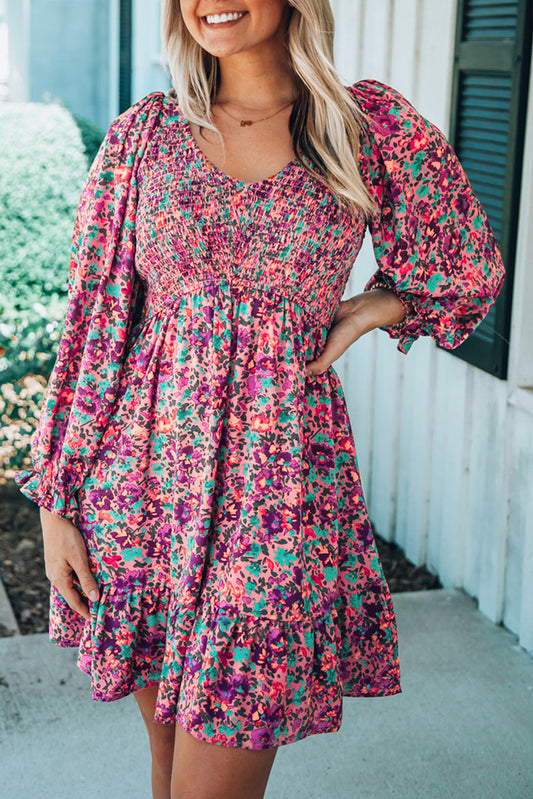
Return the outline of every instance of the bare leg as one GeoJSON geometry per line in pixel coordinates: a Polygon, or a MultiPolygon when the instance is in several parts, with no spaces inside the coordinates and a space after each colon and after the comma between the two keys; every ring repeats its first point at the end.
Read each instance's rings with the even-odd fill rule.
{"type": "Polygon", "coordinates": [[[271,769],[277,752],[277,746],[264,750],[254,750],[224,746],[199,740],[176,724],[175,729],[175,745],[171,787],[171,799],[263,799],[271,769]]]}
{"type": "Polygon", "coordinates": [[[136,690],[134,695],[139,707],[148,732],[152,759],[152,770],[151,774],[153,799],[171,799],[171,779],[175,733],[175,726],[163,725],[153,721],[158,685],[136,690]]]}

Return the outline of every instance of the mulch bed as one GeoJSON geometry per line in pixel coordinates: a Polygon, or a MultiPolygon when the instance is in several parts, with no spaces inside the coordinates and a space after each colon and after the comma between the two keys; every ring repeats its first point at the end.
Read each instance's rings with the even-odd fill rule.
{"type": "MultiPolygon", "coordinates": [[[[0,574],[22,634],[48,632],[49,594],[49,582],[45,574],[43,549],[39,509],[36,505],[24,497],[13,481],[0,486],[0,574]]],[[[405,556],[401,549],[375,534],[376,544],[387,582],[392,593],[443,588],[437,576],[432,574],[422,566],[416,567],[405,556]]],[[[0,637],[8,632],[0,626],[0,637]]]]}

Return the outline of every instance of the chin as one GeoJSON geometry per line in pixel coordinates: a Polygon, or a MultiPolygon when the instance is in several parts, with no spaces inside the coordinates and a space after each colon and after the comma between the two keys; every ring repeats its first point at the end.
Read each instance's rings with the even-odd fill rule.
{"type": "Polygon", "coordinates": [[[201,40],[200,43],[202,48],[215,57],[222,58],[227,58],[240,52],[244,49],[244,46],[234,42],[233,43],[225,42],[215,42],[214,37],[209,41],[201,40]]]}
{"type": "Polygon", "coordinates": [[[221,58],[226,58],[230,57],[241,51],[237,48],[220,46],[218,47],[212,43],[208,46],[206,46],[206,43],[201,43],[202,48],[207,52],[214,57],[221,58]]]}

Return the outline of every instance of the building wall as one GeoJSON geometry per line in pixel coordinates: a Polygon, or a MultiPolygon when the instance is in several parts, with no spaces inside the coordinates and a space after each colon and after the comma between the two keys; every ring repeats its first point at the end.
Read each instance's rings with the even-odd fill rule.
{"type": "Polygon", "coordinates": [[[107,128],[108,123],[110,76],[110,46],[108,33],[110,25],[110,3],[106,0],[31,0],[30,29],[30,101],[43,101],[47,95],[68,102],[71,110],[107,128]]]}
{"type": "Polygon", "coordinates": [[[7,100],[18,102],[27,102],[29,98],[29,36],[30,0],[4,0],[4,12],[7,25],[8,74],[7,79],[7,100]]]}
{"type": "Polygon", "coordinates": [[[132,45],[133,49],[132,58],[133,65],[132,86],[132,103],[153,91],[168,91],[171,85],[169,76],[165,73],[162,63],[160,32],[160,0],[133,0],[133,20],[132,45]]]}
{"type": "MultiPolygon", "coordinates": [[[[0,10],[5,16],[9,33],[9,68],[7,99],[15,101],[42,101],[59,99],[67,103],[73,111],[98,123],[105,131],[119,112],[119,0],[1,0],[0,10]]],[[[171,84],[161,62],[160,31],[160,0],[132,0],[133,29],[132,34],[132,104],[154,90],[167,91],[171,84]]]]}
{"type": "MultiPolygon", "coordinates": [[[[528,255],[533,245],[531,177],[524,179],[515,284],[509,379],[504,382],[437,348],[430,338],[419,339],[405,356],[383,330],[374,331],[355,343],[334,365],[345,390],[369,510],[379,535],[396,542],[416,565],[424,564],[441,578],[444,587],[462,587],[479,602],[479,610],[495,623],[502,623],[519,636],[520,644],[533,654],[533,391],[523,383],[533,355],[527,333],[531,328],[532,279],[527,272],[528,255]]],[[[333,0],[336,23],[336,65],[346,85],[362,78],[375,78],[396,87],[430,120],[448,134],[456,3],[425,0],[333,0]]],[[[368,239],[353,269],[344,298],[360,292],[376,265],[368,239]]],[[[525,164],[528,176],[533,175],[533,114],[531,101],[525,164]]]]}

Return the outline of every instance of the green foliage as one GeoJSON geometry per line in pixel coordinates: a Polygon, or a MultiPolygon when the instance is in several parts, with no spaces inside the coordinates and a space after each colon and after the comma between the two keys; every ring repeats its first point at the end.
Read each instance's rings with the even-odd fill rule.
{"type": "Polygon", "coordinates": [[[0,319],[11,309],[21,311],[32,308],[34,302],[42,302],[45,306],[66,296],[68,288],[68,266],[75,212],[87,171],[87,159],[79,130],[69,111],[57,104],[25,103],[2,103],[0,107],[0,138],[2,145],[0,152],[0,275],[2,290],[0,296],[0,319]]]}
{"type": "Polygon", "coordinates": [[[0,317],[0,475],[10,479],[18,469],[31,467],[30,446],[31,437],[38,423],[39,409],[50,373],[54,365],[66,310],[66,299],[50,302],[47,307],[37,301],[31,309],[22,312],[6,311],[0,317]]]}
{"type": "Polygon", "coordinates": [[[45,307],[42,303],[36,302],[31,309],[20,312],[6,310],[0,318],[0,382],[17,381],[27,374],[40,375],[48,379],[54,365],[66,310],[66,299],[51,302],[45,307]]]}
{"type": "Polygon", "coordinates": [[[0,281],[0,472],[9,478],[18,469],[30,466],[29,452],[30,438],[37,425],[38,413],[48,378],[55,362],[67,304],[69,264],[75,213],[88,169],[104,136],[99,127],[57,103],[2,103],[0,108],[0,281]]]}
{"type": "Polygon", "coordinates": [[[36,429],[39,415],[39,408],[43,399],[46,386],[45,378],[27,375],[18,383],[4,383],[0,385],[0,473],[7,479],[13,478],[16,471],[32,467],[30,451],[31,437],[36,429]]]}
{"type": "Polygon", "coordinates": [[[99,147],[105,136],[105,132],[95,123],[71,111],[72,116],[78,127],[85,151],[88,167],[90,167],[97,154],[99,147]]]}

